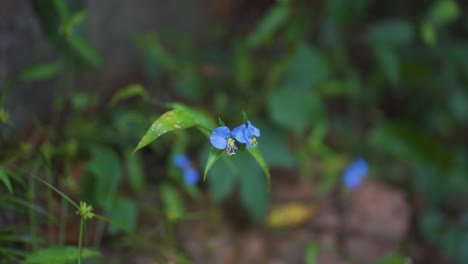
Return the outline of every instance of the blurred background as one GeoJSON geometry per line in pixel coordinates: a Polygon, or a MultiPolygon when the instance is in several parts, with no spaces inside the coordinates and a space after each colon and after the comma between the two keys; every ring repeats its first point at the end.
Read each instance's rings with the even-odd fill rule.
{"type": "Polygon", "coordinates": [[[61,250],[79,243],[80,218],[69,201],[34,177],[45,180],[75,202],[84,201],[93,206],[95,212],[111,221],[87,220],[84,242],[89,263],[390,263],[468,263],[468,29],[467,2],[451,0],[402,1],[352,0],[205,0],[139,1],[35,0],[1,0],[0,11],[0,263],[75,263],[76,251],[61,250]],[[172,131],[138,152],[132,151],[154,121],[177,102],[196,110],[216,124],[219,116],[231,129],[243,122],[243,111],[261,131],[258,147],[271,171],[271,190],[267,190],[265,177],[254,160],[240,152],[228,160],[220,159],[209,172],[206,181],[184,182],[185,173],[173,159],[182,154],[201,176],[210,150],[210,140],[195,129],[172,131]],[[360,157],[366,167],[353,189],[342,179],[360,157]]]}

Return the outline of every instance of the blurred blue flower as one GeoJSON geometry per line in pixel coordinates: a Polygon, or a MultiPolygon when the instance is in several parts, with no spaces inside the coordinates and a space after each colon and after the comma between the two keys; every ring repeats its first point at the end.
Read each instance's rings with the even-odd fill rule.
{"type": "Polygon", "coordinates": [[[231,136],[231,132],[228,127],[224,126],[221,126],[214,129],[210,137],[210,140],[213,146],[218,149],[224,149],[228,155],[233,155],[238,148],[235,144],[235,140],[234,139],[229,136],[231,136]]]}
{"type": "Polygon", "coordinates": [[[238,142],[246,144],[247,148],[253,147],[257,146],[258,142],[257,141],[257,137],[260,137],[260,130],[254,126],[252,124],[248,119],[247,124],[247,125],[243,124],[233,129],[232,134],[232,135],[238,142]]]}
{"type": "Polygon", "coordinates": [[[361,183],[363,177],[367,175],[368,169],[368,164],[363,158],[359,157],[356,159],[344,170],[343,175],[343,182],[348,188],[352,189],[356,189],[361,183]]]}
{"type": "Polygon", "coordinates": [[[188,157],[186,155],[180,154],[178,154],[174,156],[173,161],[176,166],[182,169],[183,169],[189,166],[190,165],[190,161],[188,157]]]}
{"type": "Polygon", "coordinates": [[[195,169],[191,167],[188,167],[183,170],[183,176],[185,184],[189,185],[193,185],[197,183],[200,177],[198,171],[195,169]]]}
{"type": "Polygon", "coordinates": [[[174,156],[173,161],[175,165],[183,170],[183,177],[185,184],[189,185],[193,185],[197,183],[200,177],[198,171],[192,167],[191,167],[189,158],[185,155],[181,154],[178,154],[174,156]]]}

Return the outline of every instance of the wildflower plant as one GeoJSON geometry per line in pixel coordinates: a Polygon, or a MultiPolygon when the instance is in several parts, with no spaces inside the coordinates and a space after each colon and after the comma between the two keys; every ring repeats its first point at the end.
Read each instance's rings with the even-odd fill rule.
{"type": "MultiPolygon", "coordinates": [[[[270,175],[265,160],[257,147],[259,144],[258,139],[261,134],[259,129],[253,125],[251,121],[249,121],[244,113],[244,122],[233,129],[228,128],[219,118],[219,126],[216,126],[212,119],[205,114],[201,112],[181,104],[169,104],[171,110],[163,114],[155,121],[144,135],[136,147],[134,152],[148,145],[162,135],[171,131],[195,127],[208,137],[212,147],[208,156],[204,172],[203,179],[205,180],[209,170],[220,157],[234,155],[240,150],[248,152],[258,163],[267,177],[268,189],[270,184],[270,175]]],[[[189,182],[196,178],[194,171],[189,169],[185,159],[179,156],[174,162],[184,170],[184,179],[189,182]]]]}

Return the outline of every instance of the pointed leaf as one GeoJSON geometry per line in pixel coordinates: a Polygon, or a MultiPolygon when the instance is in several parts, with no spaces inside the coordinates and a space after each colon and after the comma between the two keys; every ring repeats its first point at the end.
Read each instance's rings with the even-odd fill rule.
{"type": "Polygon", "coordinates": [[[19,74],[18,79],[22,81],[37,81],[49,79],[57,75],[60,70],[60,64],[55,62],[51,62],[49,63],[43,63],[29,67],[24,70],[19,74]]]}
{"type": "Polygon", "coordinates": [[[270,185],[271,183],[269,170],[267,165],[261,153],[258,148],[254,147],[256,148],[249,148],[247,149],[249,153],[253,156],[264,172],[267,178],[267,182],[268,190],[270,189],[270,185]]]}
{"type": "Polygon", "coordinates": [[[211,130],[212,127],[214,127],[213,123],[207,118],[205,114],[202,113],[185,106],[178,104],[170,105],[175,109],[167,112],[160,116],[152,125],[140,141],[134,151],[136,151],[149,144],[156,139],[162,135],[173,130],[189,128],[192,127],[197,126],[202,129],[206,132],[211,130]]]}
{"type": "Polygon", "coordinates": [[[269,9],[252,31],[247,38],[247,43],[249,47],[256,47],[271,39],[274,34],[284,23],[287,19],[290,13],[290,9],[288,4],[282,3],[280,2],[269,9]]]}
{"type": "Polygon", "coordinates": [[[133,96],[139,96],[143,99],[148,99],[149,95],[142,85],[138,84],[132,84],[124,88],[115,93],[110,102],[109,101],[109,106],[114,106],[119,102],[125,99],[129,98],[133,96]]]}
{"type": "Polygon", "coordinates": [[[89,42],[79,36],[73,35],[68,38],[67,39],[68,43],[73,50],[87,63],[95,67],[100,67],[103,63],[103,59],[97,49],[90,44],[89,42]]]}
{"type": "Polygon", "coordinates": [[[217,159],[219,159],[224,152],[223,150],[219,150],[215,148],[211,148],[208,158],[205,168],[204,173],[203,180],[205,180],[208,172],[212,166],[213,166],[217,159]]]}
{"type": "Polygon", "coordinates": [[[13,189],[9,178],[5,170],[1,167],[0,168],[0,182],[1,180],[11,194],[13,194],[13,189]]]}

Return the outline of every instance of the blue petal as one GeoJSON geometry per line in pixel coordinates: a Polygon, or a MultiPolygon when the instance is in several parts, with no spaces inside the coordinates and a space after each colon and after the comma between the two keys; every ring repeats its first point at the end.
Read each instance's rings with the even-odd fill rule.
{"type": "Polygon", "coordinates": [[[357,158],[356,160],[347,167],[343,173],[343,181],[345,185],[349,188],[353,189],[358,188],[360,184],[362,179],[366,175],[368,171],[368,167],[367,163],[364,159],[360,158],[357,158]]]}
{"type": "Polygon", "coordinates": [[[180,154],[178,154],[174,156],[173,161],[176,166],[182,169],[188,167],[190,163],[190,161],[186,155],[180,154]]]}
{"type": "Polygon", "coordinates": [[[198,182],[200,177],[198,171],[193,168],[189,167],[185,169],[183,175],[185,184],[189,185],[193,185],[197,183],[198,182]]]}
{"type": "Polygon", "coordinates": [[[228,127],[224,126],[222,126],[214,129],[210,137],[210,140],[213,146],[218,149],[224,149],[226,148],[228,143],[228,139],[230,135],[230,131],[228,127]]]}
{"type": "Polygon", "coordinates": [[[246,137],[250,139],[250,138],[255,137],[260,137],[260,131],[257,127],[253,126],[251,122],[248,120],[247,122],[248,124],[246,132],[246,137]]]}
{"type": "Polygon", "coordinates": [[[247,128],[245,124],[243,124],[233,129],[232,134],[232,135],[238,142],[243,143],[247,143],[248,141],[245,134],[246,128],[247,128]]]}

